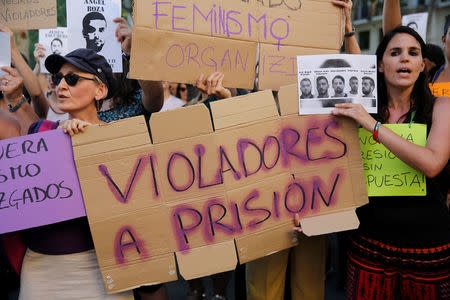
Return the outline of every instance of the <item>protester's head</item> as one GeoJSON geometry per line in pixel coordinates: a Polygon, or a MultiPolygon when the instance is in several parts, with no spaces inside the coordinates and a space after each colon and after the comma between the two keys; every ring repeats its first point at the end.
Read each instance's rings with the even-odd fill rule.
{"type": "Polygon", "coordinates": [[[358,81],[357,77],[353,76],[349,79],[350,92],[353,94],[356,94],[358,91],[358,81]]]}
{"type": "Polygon", "coordinates": [[[336,94],[342,94],[344,90],[345,83],[345,79],[340,75],[336,75],[332,80],[332,86],[335,93],[336,94]]]}
{"type": "Polygon", "coordinates": [[[439,46],[429,43],[425,46],[427,47],[427,51],[426,56],[424,56],[427,71],[430,79],[432,79],[437,71],[441,66],[445,64],[445,56],[443,51],[439,46]]]}
{"type": "Polygon", "coordinates": [[[372,93],[375,87],[375,83],[373,78],[367,76],[363,76],[365,77],[362,77],[362,92],[364,96],[368,96],[373,94],[372,93]]]}
{"type": "Polygon", "coordinates": [[[48,57],[45,62],[46,69],[52,74],[53,83],[56,85],[56,93],[58,100],[58,106],[62,111],[72,113],[83,110],[94,105],[94,108],[100,108],[102,100],[113,97],[116,90],[116,82],[113,76],[112,69],[103,56],[99,55],[94,51],[90,49],[77,49],[64,56],[53,54],[48,57]]]}
{"type": "Polygon", "coordinates": [[[311,94],[312,90],[312,85],[310,79],[306,78],[305,78],[301,80],[300,85],[300,89],[302,93],[302,95],[306,96],[311,94]]]}
{"type": "Polygon", "coordinates": [[[316,78],[317,89],[319,96],[324,95],[326,95],[328,91],[329,85],[327,78],[324,76],[320,76],[316,78]]]}
{"type": "Polygon", "coordinates": [[[63,45],[62,41],[58,38],[55,38],[51,41],[50,45],[51,51],[54,54],[61,54],[62,52],[63,45]]]}
{"type": "Polygon", "coordinates": [[[180,83],[177,88],[176,95],[176,97],[180,98],[183,102],[187,103],[188,99],[188,86],[186,84],[182,83],[180,83]]]}
{"type": "Polygon", "coordinates": [[[96,52],[100,52],[105,44],[105,38],[107,23],[105,18],[102,13],[96,12],[91,12],[86,14],[82,22],[83,27],[82,32],[83,36],[86,41],[86,48],[94,50],[96,52]]]}
{"type": "MultiPolygon", "coordinates": [[[[378,70],[378,94],[380,121],[384,122],[389,118],[388,103],[388,90],[396,89],[406,91],[412,88],[411,97],[411,112],[416,110],[416,116],[428,117],[431,113],[430,106],[432,106],[432,98],[431,93],[428,87],[428,81],[425,72],[425,65],[423,57],[426,56],[426,46],[423,40],[417,32],[406,26],[399,26],[386,34],[381,41],[376,51],[378,70]]],[[[411,117],[409,113],[407,119],[411,117]]]]}

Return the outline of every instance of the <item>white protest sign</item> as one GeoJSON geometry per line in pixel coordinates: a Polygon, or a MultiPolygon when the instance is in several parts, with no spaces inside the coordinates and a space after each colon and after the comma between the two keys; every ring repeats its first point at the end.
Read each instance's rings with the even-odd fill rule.
{"type": "Polygon", "coordinates": [[[329,114],[337,103],[357,103],[362,104],[369,113],[377,113],[377,100],[376,57],[373,55],[357,55],[333,54],[331,55],[306,55],[297,57],[298,70],[299,104],[299,115],[316,114],[329,114]]]}
{"type": "Polygon", "coordinates": [[[68,53],[68,40],[67,28],[59,27],[55,29],[39,29],[39,43],[43,45],[46,50],[46,54],[45,58],[41,59],[40,63],[41,73],[49,73],[45,66],[45,60],[50,54],[54,54],[65,55],[68,53]]]}
{"type": "Polygon", "coordinates": [[[421,36],[424,41],[426,41],[427,28],[428,12],[423,12],[425,13],[421,13],[405,15],[402,18],[402,25],[407,26],[415,30],[421,36]]]}
{"type": "Polygon", "coordinates": [[[115,73],[122,73],[121,45],[115,36],[115,31],[117,26],[112,20],[121,16],[121,0],[87,0],[83,1],[75,0],[67,0],[67,23],[68,33],[70,37],[69,46],[70,51],[80,48],[87,48],[92,49],[101,55],[105,57],[115,73]]]}
{"type": "MultiPolygon", "coordinates": [[[[0,32],[0,67],[5,66],[10,66],[11,64],[11,54],[10,37],[8,33],[0,32]]],[[[2,76],[6,73],[4,71],[0,70],[0,76],[2,76]]]]}

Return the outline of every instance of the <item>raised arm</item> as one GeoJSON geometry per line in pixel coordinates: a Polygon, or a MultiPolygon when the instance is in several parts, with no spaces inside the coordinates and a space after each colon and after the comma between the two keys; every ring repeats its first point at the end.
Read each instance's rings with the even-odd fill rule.
{"type": "MultiPolygon", "coordinates": [[[[435,100],[433,111],[432,124],[428,137],[426,147],[416,145],[404,139],[386,127],[380,125],[378,137],[380,142],[400,159],[411,167],[420,171],[430,178],[437,176],[444,168],[450,157],[450,98],[442,97],[435,100]]],[[[367,130],[373,132],[376,121],[370,116],[360,104],[345,103],[347,104],[336,104],[336,108],[333,110],[333,114],[346,116],[352,118],[367,130]]]]}
{"type": "Polygon", "coordinates": [[[31,97],[32,102],[32,106],[36,113],[40,118],[45,118],[47,112],[48,106],[37,78],[34,74],[30,67],[20,53],[15,44],[13,34],[11,30],[7,27],[1,24],[0,25],[0,31],[10,34],[11,46],[11,57],[12,63],[14,67],[19,73],[23,80],[24,85],[31,97]]]}
{"type": "MultiPolygon", "coordinates": [[[[164,101],[164,96],[162,84],[160,81],[155,81],[139,80],[138,82],[142,89],[142,103],[145,109],[150,113],[154,112],[158,112],[162,108],[164,101]]],[[[128,24],[125,19],[121,18],[117,18],[113,20],[117,24],[116,31],[116,36],[119,42],[121,43],[122,49],[125,53],[130,54],[131,50],[132,40],[132,32],[131,28],[128,24]]]]}
{"type": "Polygon", "coordinates": [[[162,81],[155,81],[139,80],[138,82],[142,89],[142,103],[147,112],[151,113],[160,111],[163,105],[164,101],[164,94],[162,85],[162,81]]]}
{"type": "Polygon", "coordinates": [[[31,124],[39,120],[39,119],[27,101],[23,102],[23,96],[22,92],[23,84],[23,78],[19,75],[18,71],[10,67],[3,67],[0,69],[4,71],[8,74],[3,75],[0,79],[1,80],[0,89],[3,93],[4,97],[6,101],[2,101],[5,106],[1,108],[5,111],[8,111],[9,115],[15,118],[19,122],[21,130],[21,134],[23,135],[27,134],[28,129],[31,124]],[[5,105],[9,104],[13,111],[10,111],[8,107],[5,105]]]}
{"type": "Polygon", "coordinates": [[[343,8],[345,16],[345,33],[344,38],[345,52],[349,54],[361,54],[361,51],[358,42],[356,38],[355,30],[352,24],[351,16],[352,8],[352,0],[333,0],[333,4],[343,8]]]}
{"type": "Polygon", "coordinates": [[[383,7],[383,34],[385,34],[389,31],[402,24],[401,15],[400,4],[400,0],[384,0],[383,7]]]}

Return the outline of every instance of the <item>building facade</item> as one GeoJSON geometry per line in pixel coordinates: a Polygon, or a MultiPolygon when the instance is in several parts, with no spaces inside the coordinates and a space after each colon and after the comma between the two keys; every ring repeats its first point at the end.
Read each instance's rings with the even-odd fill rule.
{"type": "MultiPolygon", "coordinates": [[[[382,37],[382,20],[383,0],[354,0],[353,17],[353,21],[356,31],[357,38],[363,54],[374,54],[377,47],[382,37]]],[[[401,0],[401,10],[402,16],[404,15],[424,12],[428,12],[427,43],[432,43],[442,47],[441,39],[446,16],[450,14],[450,0],[401,0]]]]}

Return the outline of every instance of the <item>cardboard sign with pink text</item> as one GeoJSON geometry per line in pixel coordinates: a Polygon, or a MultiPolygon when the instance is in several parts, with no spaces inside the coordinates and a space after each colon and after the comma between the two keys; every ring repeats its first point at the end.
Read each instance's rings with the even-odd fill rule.
{"type": "Polygon", "coordinates": [[[354,123],[346,119],[329,116],[298,116],[297,85],[280,89],[280,116],[270,90],[211,103],[212,120],[208,109],[202,104],[151,115],[150,123],[153,142],[149,139],[144,118],[140,117],[119,121],[111,124],[88,127],[85,133],[73,137],[74,154],[97,255],[108,294],[143,285],[177,280],[175,257],[181,274],[185,280],[234,269],[237,263],[244,263],[297,244],[297,236],[291,232],[295,213],[300,214],[302,227],[307,236],[357,228],[358,222],[354,209],[368,201],[361,160],[357,128],[354,123]]]}
{"type": "MultiPolygon", "coordinates": [[[[208,75],[214,72],[220,72],[225,74],[223,85],[227,87],[245,88],[252,89],[254,80],[257,75],[256,70],[257,45],[265,49],[259,62],[264,54],[268,64],[273,63],[263,73],[259,73],[260,89],[274,88],[278,90],[281,85],[280,76],[288,80],[291,70],[291,58],[301,54],[313,54],[338,53],[343,41],[343,11],[329,1],[316,0],[308,1],[293,0],[287,1],[235,0],[174,0],[161,2],[156,0],[135,0],[134,5],[134,23],[130,73],[130,77],[140,79],[178,81],[185,83],[195,83],[200,74],[208,75]]],[[[289,80],[283,84],[296,82],[289,80]]]]}

